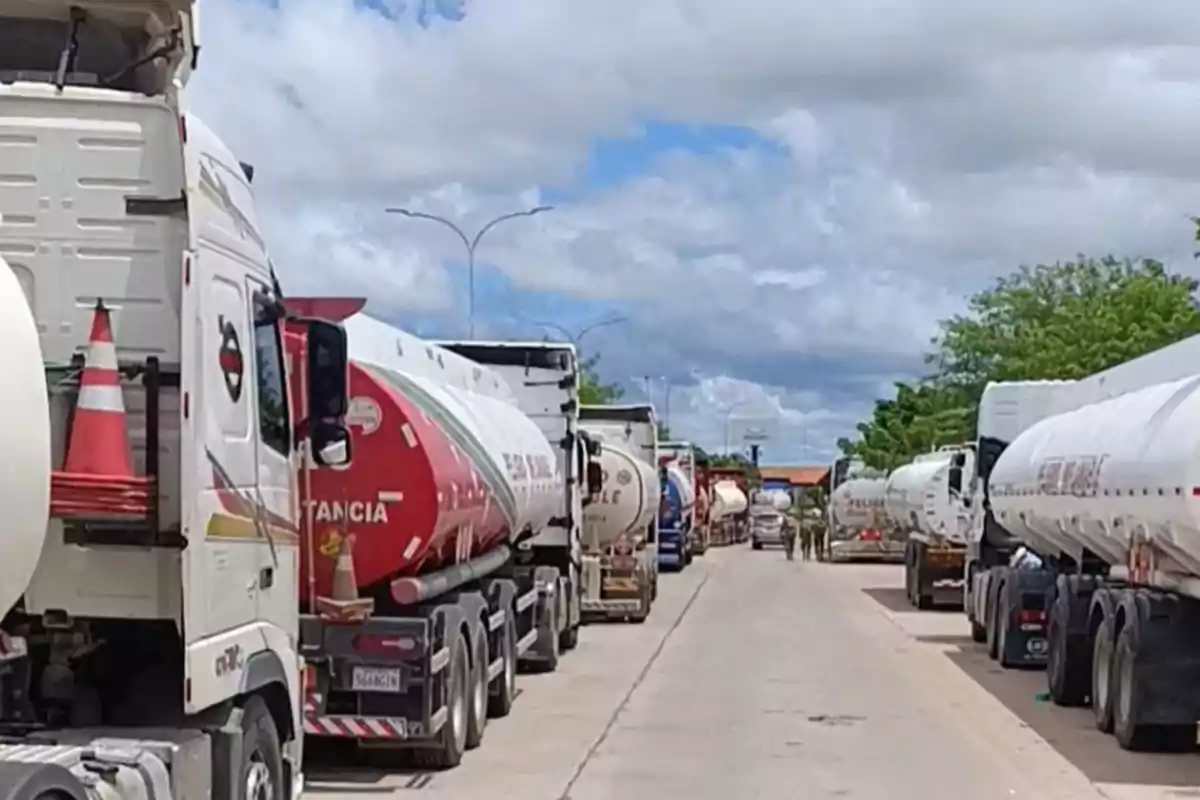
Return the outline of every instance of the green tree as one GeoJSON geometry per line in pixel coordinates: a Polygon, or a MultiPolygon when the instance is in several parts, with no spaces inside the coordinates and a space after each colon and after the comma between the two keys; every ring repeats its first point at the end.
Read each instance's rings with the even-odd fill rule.
{"type": "Polygon", "coordinates": [[[614,404],[624,396],[624,390],[619,384],[603,382],[596,371],[596,367],[599,361],[599,353],[580,361],[579,402],[584,405],[605,405],[614,404]]]}
{"type": "Polygon", "coordinates": [[[1080,255],[1076,261],[1020,268],[969,299],[967,312],[943,321],[927,361],[933,372],[914,384],[898,384],[895,399],[877,401],[870,419],[858,425],[858,439],[837,442],[844,453],[862,458],[870,466],[889,470],[934,447],[972,439],[979,396],[988,381],[1077,379],[1119,364],[1200,332],[1200,317],[1191,297],[1198,287],[1196,280],[1167,272],[1162,263],[1152,260],[1091,259],[1080,255]]]}

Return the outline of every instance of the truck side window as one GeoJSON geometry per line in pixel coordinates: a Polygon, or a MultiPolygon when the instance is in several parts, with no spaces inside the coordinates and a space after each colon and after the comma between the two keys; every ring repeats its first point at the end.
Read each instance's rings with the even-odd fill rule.
{"type": "Polygon", "coordinates": [[[258,312],[254,319],[255,368],[258,392],[260,436],[264,444],[284,455],[290,454],[291,442],[286,376],[281,337],[278,324],[270,315],[258,312]]]}

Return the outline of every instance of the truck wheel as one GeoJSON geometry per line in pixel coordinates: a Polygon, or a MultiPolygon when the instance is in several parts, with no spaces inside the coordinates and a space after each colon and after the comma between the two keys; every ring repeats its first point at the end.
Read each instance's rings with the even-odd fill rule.
{"type": "Polygon", "coordinates": [[[286,796],[281,748],[278,730],[265,702],[259,695],[250,695],[242,708],[241,726],[243,737],[240,771],[241,800],[283,800],[286,796]]]}
{"type": "Polygon", "coordinates": [[[488,713],[492,718],[506,717],[511,711],[516,695],[516,677],[517,673],[516,652],[516,631],[513,607],[510,603],[507,608],[502,634],[501,647],[501,655],[503,666],[500,673],[495,680],[495,692],[488,698],[488,713]]]}
{"type": "Polygon", "coordinates": [[[434,747],[416,749],[413,754],[416,767],[429,769],[449,769],[459,765],[465,751],[469,725],[470,685],[471,672],[466,640],[461,632],[454,632],[445,686],[445,705],[447,716],[434,747]]]}
{"type": "Polygon", "coordinates": [[[1141,714],[1141,704],[1146,688],[1135,659],[1134,638],[1137,634],[1137,619],[1129,619],[1117,638],[1113,662],[1113,734],[1124,750],[1148,752],[1188,752],[1196,747],[1196,724],[1145,724],[1138,721],[1141,714]]]}
{"type": "Polygon", "coordinates": [[[559,647],[560,651],[569,651],[574,649],[578,645],[579,631],[579,625],[568,626],[561,634],[560,637],[559,647]]]}
{"type": "Polygon", "coordinates": [[[1106,618],[1097,629],[1094,642],[1091,677],[1091,702],[1096,728],[1102,732],[1108,733],[1112,731],[1113,721],[1113,710],[1112,701],[1114,684],[1113,677],[1114,654],[1112,629],[1113,623],[1112,618],[1106,618]]]}
{"type": "Polygon", "coordinates": [[[488,680],[489,652],[485,630],[482,626],[476,630],[472,652],[472,660],[470,682],[471,699],[465,745],[466,749],[474,749],[481,744],[487,727],[489,690],[488,680]]]}
{"type": "Polygon", "coordinates": [[[985,608],[985,624],[987,631],[987,649],[988,655],[993,661],[999,657],[999,618],[1003,612],[1002,605],[1003,592],[999,582],[993,575],[993,580],[989,581],[988,594],[988,601],[985,608]]]}
{"type": "Polygon", "coordinates": [[[763,550],[763,543],[757,540],[752,540],[752,550],[763,550]]]}
{"type": "Polygon", "coordinates": [[[1090,687],[1091,667],[1076,641],[1072,642],[1068,634],[1073,593],[1060,591],[1056,595],[1051,606],[1047,628],[1048,649],[1047,670],[1048,687],[1051,698],[1057,705],[1068,707],[1078,707],[1086,704],[1090,687]]]}
{"type": "Polygon", "coordinates": [[[986,627],[975,620],[976,619],[970,619],[970,634],[973,642],[981,644],[986,643],[987,639],[987,631],[986,627]]]}

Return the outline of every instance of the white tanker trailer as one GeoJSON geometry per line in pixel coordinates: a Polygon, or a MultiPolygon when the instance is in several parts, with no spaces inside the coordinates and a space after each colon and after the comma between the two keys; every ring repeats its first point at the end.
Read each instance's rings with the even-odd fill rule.
{"type": "Polygon", "coordinates": [[[580,431],[591,441],[602,476],[601,490],[583,511],[583,610],[586,618],[616,618],[642,623],[650,611],[657,589],[657,552],[655,548],[658,515],[662,490],[657,466],[656,423],[652,406],[647,405],[581,406],[580,411],[580,431]]]}
{"type": "Polygon", "coordinates": [[[746,511],[748,504],[746,495],[734,481],[728,480],[717,481],[712,488],[710,503],[710,519],[714,522],[719,522],[746,511]]]}
{"type": "Polygon", "coordinates": [[[900,561],[904,559],[906,536],[897,532],[897,527],[888,525],[885,509],[887,480],[883,478],[850,478],[833,490],[829,500],[831,528],[829,535],[829,551],[831,561],[867,560],[900,561]]]}
{"type": "Polygon", "coordinates": [[[895,470],[886,481],[884,508],[892,537],[905,537],[905,593],[912,604],[919,608],[930,608],[940,603],[961,603],[967,536],[970,520],[970,475],[975,471],[973,446],[944,446],[935,452],[919,455],[911,462],[895,470]]]}
{"type": "Polygon", "coordinates": [[[989,567],[976,588],[972,616],[972,635],[987,642],[989,653],[1007,667],[1041,659],[1046,663],[1051,698],[1060,705],[1091,705],[1099,729],[1112,732],[1125,750],[1192,751],[1200,709],[1200,504],[1200,375],[1181,375],[1189,362],[1195,370],[1199,336],[1092,377],[1043,389],[1042,412],[1068,408],[1028,426],[1008,443],[994,439],[991,469],[983,469],[991,515],[986,521],[1023,546],[1007,563],[989,567]],[[1111,397],[1111,386],[1120,385],[1127,393],[1111,397]]]}

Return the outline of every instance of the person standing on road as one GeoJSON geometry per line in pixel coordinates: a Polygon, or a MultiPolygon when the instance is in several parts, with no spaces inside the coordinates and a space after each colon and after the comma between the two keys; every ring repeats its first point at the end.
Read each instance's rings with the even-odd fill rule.
{"type": "Polygon", "coordinates": [[[826,528],[823,521],[815,521],[813,527],[813,546],[819,561],[824,561],[827,555],[826,546],[826,528]]]}
{"type": "Polygon", "coordinates": [[[812,533],[811,526],[806,524],[803,519],[799,519],[796,524],[799,526],[800,531],[802,560],[807,561],[811,560],[812,546],[812,533]]]}
{"type": "Polygon", "coordinates": [[[786,557],[789,561],[794,560],[795,547],[796,541],[796,528],[792,521],[785,517],[781,521],[782,528],[781,534],[786,557]]]}

